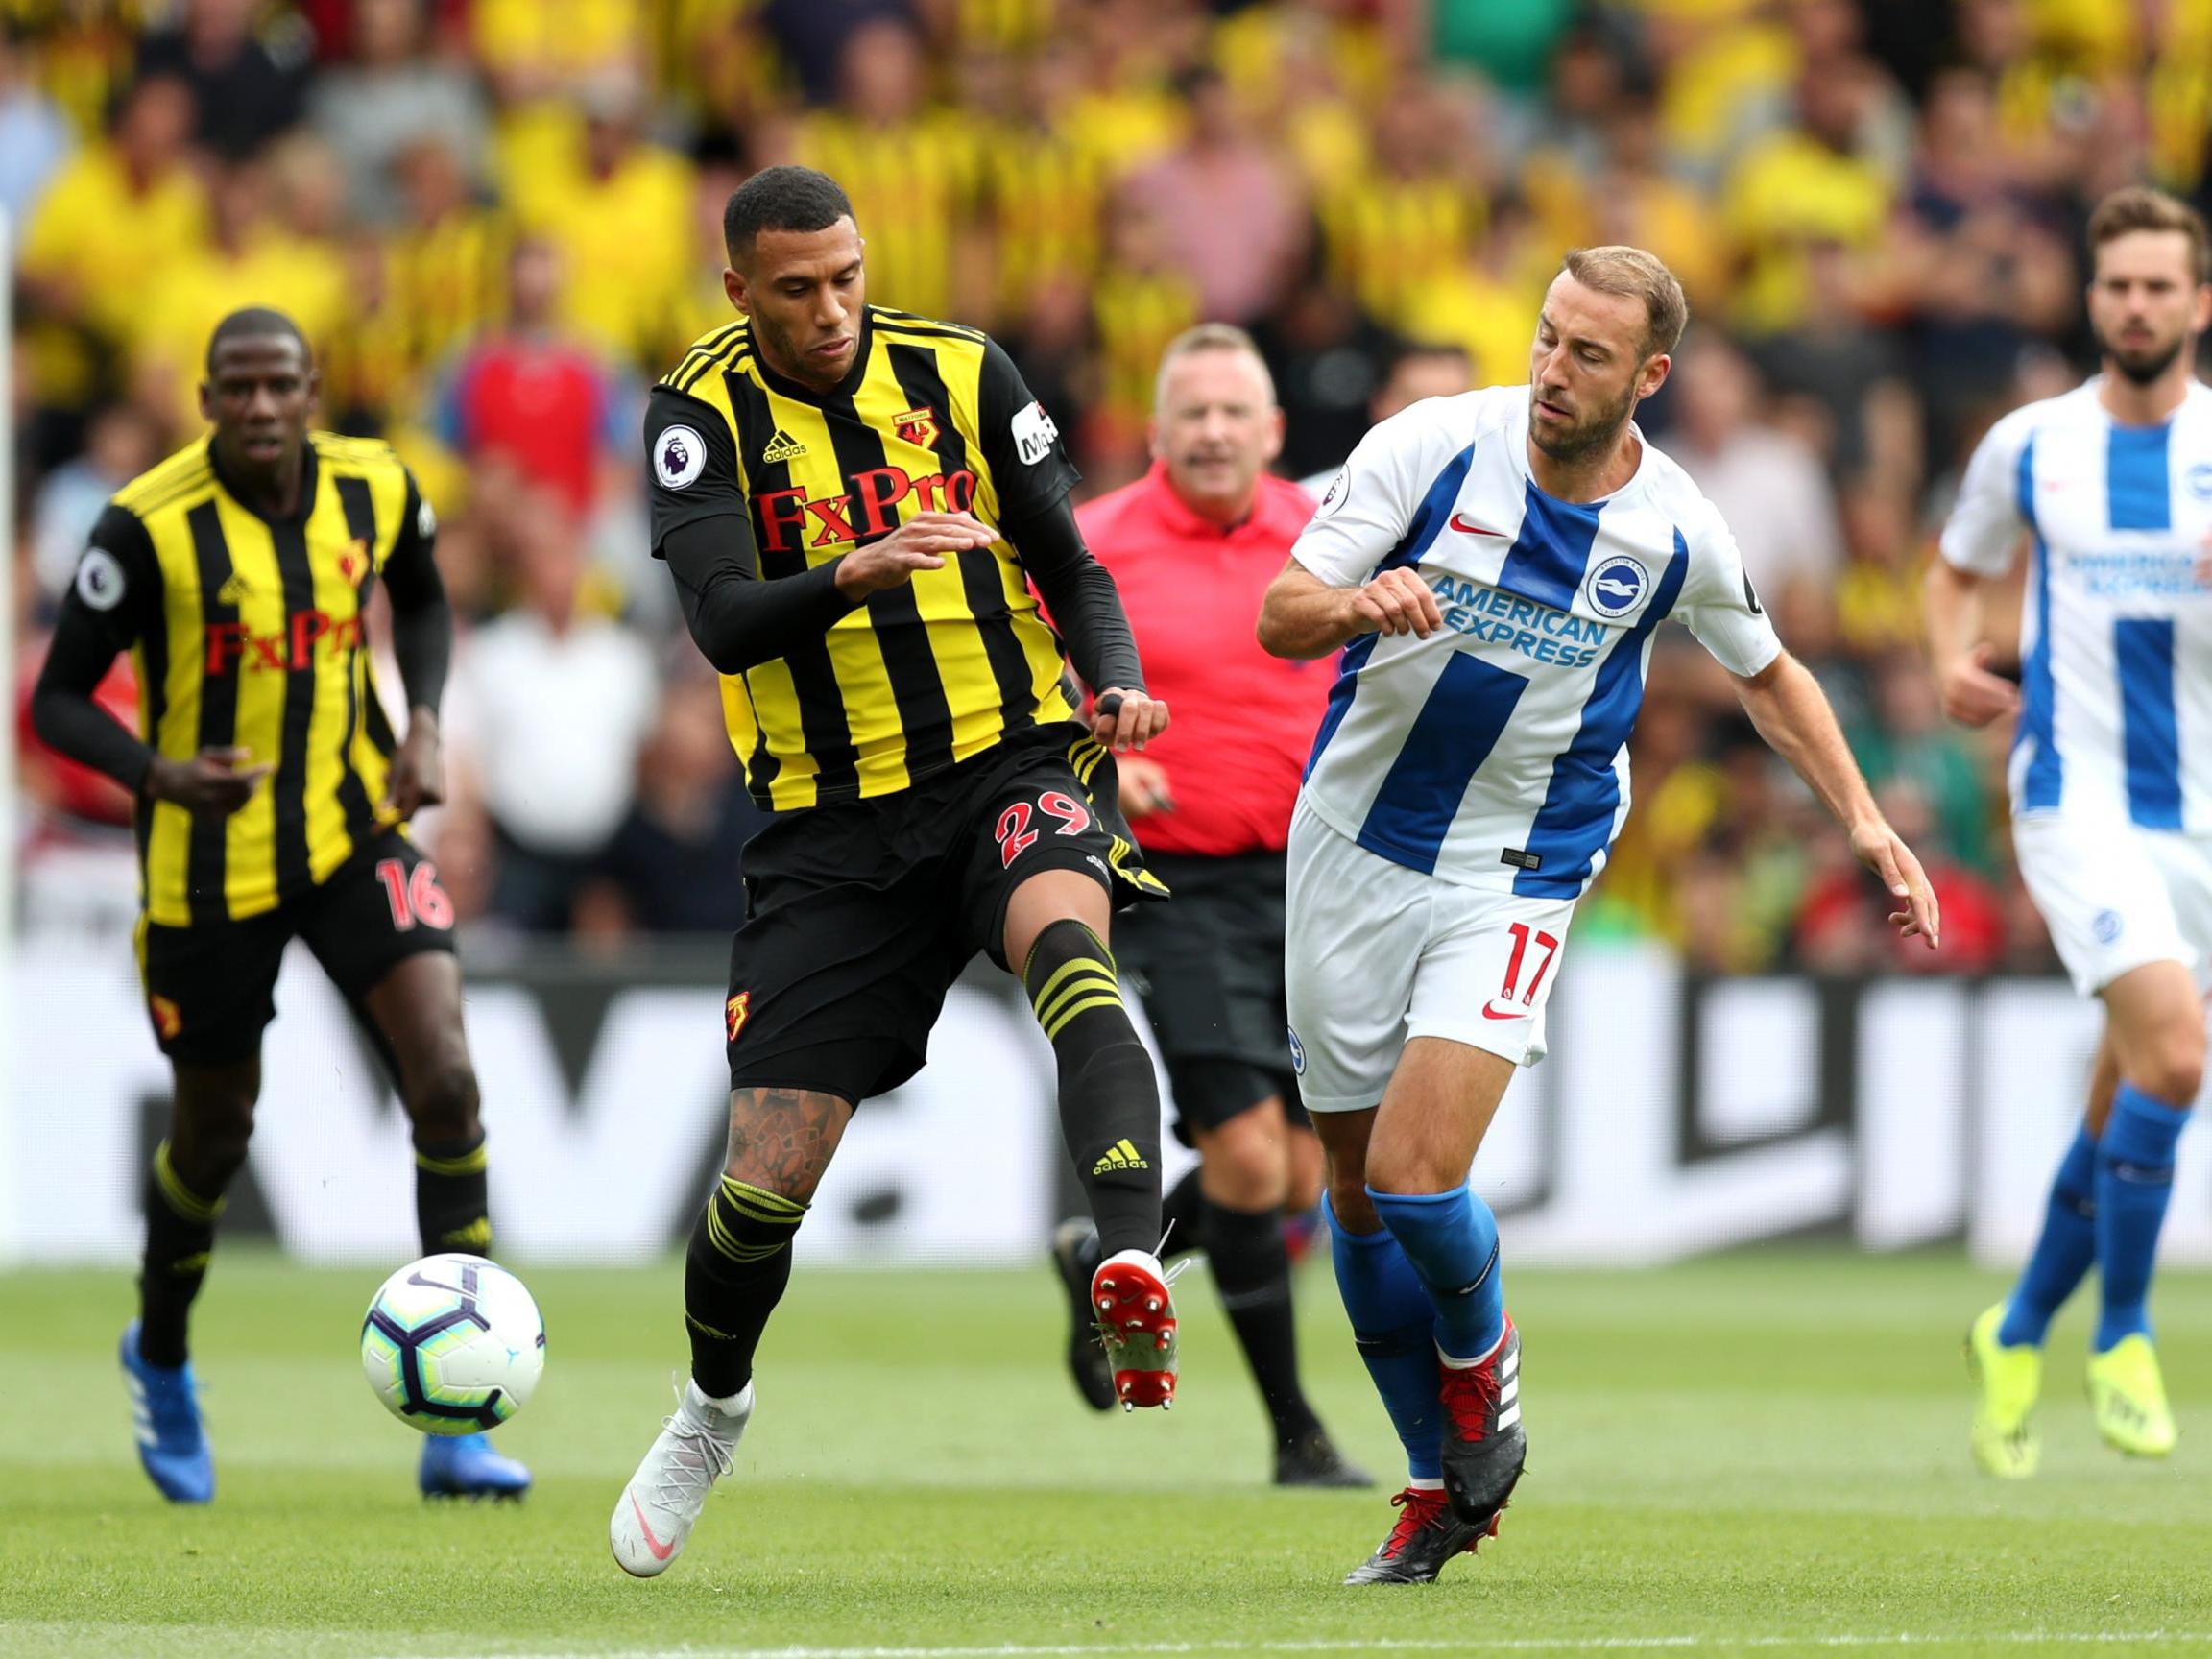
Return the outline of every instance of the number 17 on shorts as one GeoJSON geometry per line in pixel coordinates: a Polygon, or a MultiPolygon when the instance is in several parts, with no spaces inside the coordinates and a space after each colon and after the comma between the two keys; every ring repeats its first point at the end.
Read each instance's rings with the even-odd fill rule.
{"type": "Polygon", "coordinates": [[[1311,1111],[1360,1110],[1377,1104],[1407,1039],[1431,1036],[1478,1047],[1519,1065],[1532,1065],[1545,1054],[1545,1010],[1558,974],[1575,902],[1459,885],[1382,858],[1304,813],[1292,830],[1288,877],[1286,974],[1294,1063],[1301,1062],[1301,1096],[1311,1111]]]}

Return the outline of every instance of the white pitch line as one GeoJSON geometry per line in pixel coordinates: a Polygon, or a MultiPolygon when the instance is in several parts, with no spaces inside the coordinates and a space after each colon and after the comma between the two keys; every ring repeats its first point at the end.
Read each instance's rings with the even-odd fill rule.
{"type": "MultiPolygon", "coordinates": [[[[1876,1648],[1971,1644],[2012,1646],[2124,1646],[2159,1643],[2188,1643],[2212,1646],[2212,1632],[2154,1631],[1900,1633],[1737,1636],[1701,1634],[1503,1639],[1499,1640],[1359,1638],[1291,1641],[898,1647],[701,1647],[453,1655],[438,1659],[1065,1659],[1069,1656],[1461,1651],[1593,1652],[1698,1648],[1876,1648]]],[[[424,1659],[418,1655],[392,1655],[386,1659],[424,1659]]]]}

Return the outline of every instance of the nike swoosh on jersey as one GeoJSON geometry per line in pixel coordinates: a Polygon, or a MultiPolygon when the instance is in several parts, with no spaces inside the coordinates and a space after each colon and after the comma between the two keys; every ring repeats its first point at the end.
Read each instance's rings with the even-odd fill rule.
{"type": "Polygon", "coordinates": [[[1509,1003],[1504,1011],[1497,1009],[1494,998],[1491,1002],[1486,1002],[1481,1011],[1484,1018],[1497,1021],[1523,1019],[1529,1018],[1530,1010],[1527,1007],[1509,1003]]]}
{"type": "Polygon", "coordinates": [[[1455,513],[1449,520],[1450,527],[1455,531],[1467,534],[1506,539],[1506,532],[1486,528],[1465,520],[1462,515],[1455,513]]]}

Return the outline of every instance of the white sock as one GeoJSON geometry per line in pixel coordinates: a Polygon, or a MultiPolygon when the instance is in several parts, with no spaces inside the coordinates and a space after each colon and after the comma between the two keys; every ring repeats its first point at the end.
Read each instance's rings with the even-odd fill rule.
{"type": "Polygon", "coordinates": [[[745,1386],[735,1394],[723,1397],[705,1396],[694,1381],[688,1386],[688,1392],[710,1427],[721,1429],[725,1419],[748,1419],[754,1404],[754,1383],[750,1379],[745,1386]]]}
{"type": "Polygon", "coordinates": [[[1408,1488],[1415,1491],[1431,1492],[1442,1492],[1445,1487],[1441,1478],[1408,1478],[1408,1488]]]}

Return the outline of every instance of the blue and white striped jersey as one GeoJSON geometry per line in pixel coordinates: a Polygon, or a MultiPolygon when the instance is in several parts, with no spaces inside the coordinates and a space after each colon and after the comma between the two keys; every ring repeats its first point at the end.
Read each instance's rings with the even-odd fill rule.
{"type": "Polygon", "coordinates": [[[1956,567],[1993,579],[2008,573],[2024,535],[2032,550],[2022,608],[2023,700],[2009,768],[2013,808],[2019,815],[2057,810],[2128,820],[2149,829],[2212,831],[2212,388],[2194,382],[2182,406],[2160,427],[2119,426],[2098,399],[2098,378],[2072,392],[2018,409],[1998,421],[1973,454],[1941,544],[1942,556],[1956,567]]]}
{"type": "Polygon", "coordinates": [[[1578,896],[1600,870],[1630,804],[1626,741],[1640,706],[1654,629],[1673,614],[1734,674],[1754,675],[1775,661],[1782,647],[1746,580],[1738,548],[1717,511],[1676,465],[1644,441],[1639,470],[1617,493],[1600,502],[1571,504],[1545,494],[1528,472],[1528,389],[1502,387],[1421,402],[1377,425],[1356,450],[1292,551],[1297,563],[1333,587],[1358,587],[1391,565],[1412,566],[1434,593],[1446,626],[1431,637],[1361,635],[1347,648],[1308,768],[1302,798],[1325,823],[1382,857],[1462,885],[1565,899],[1578,896]]]}

